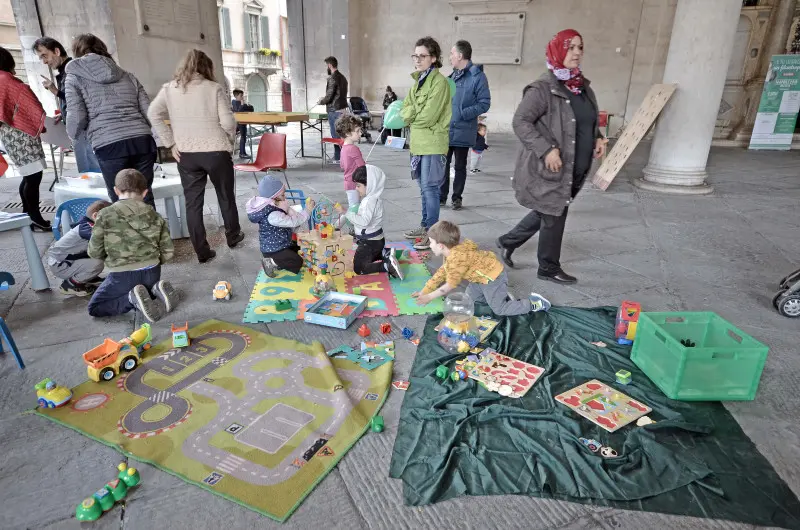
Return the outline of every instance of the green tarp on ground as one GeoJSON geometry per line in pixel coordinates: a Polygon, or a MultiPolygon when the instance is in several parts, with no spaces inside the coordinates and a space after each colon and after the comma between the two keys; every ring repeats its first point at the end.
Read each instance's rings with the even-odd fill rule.
{"type": "Polygon", "coordinates": [[[753,524],[800,529],[800,502],[720,403],[674,401],[667,398],[629,359],[630,348],[616,345],[613,335],[615,308],[554,308],[547,314],[541,313],[503,319],[487,343],[514,358],[546,368],[546,375],[521,399],[504,398],[479,386],[475,381],[439,382],[434,375],[437,365],[446,364],[451,370],[458,355],[451,355],[437,344],[434,327],[442,317],[430,316],[416,356],[404,402],[389,475],[403,480],[405,503],[422,506],[462,495],[522,494],[618,508],[732,520],[753,524]],[[611,434],[558,403],[552,398],[593,378],[605,382],[654,408],[650,416],[658,423],[645,427],[628,426],[611,434]],[[578,441],[578,437],[593,438],[618,450],[619,457],[607,459],[589,451],[578,441]],[[614,373],[621,368],[633,373],[633,384],[623,387],[614,382],[614,373]],[[605,341],[607,348],[593,346],[591,341],[605,341]]]}

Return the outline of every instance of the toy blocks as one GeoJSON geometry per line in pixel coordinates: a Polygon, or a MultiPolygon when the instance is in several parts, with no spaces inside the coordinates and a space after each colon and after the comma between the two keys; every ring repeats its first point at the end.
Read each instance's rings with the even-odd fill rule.
{"type": "Polygon", "coordinates": [[[369,336],[371,332],[369,328],[366,324],[362,324],[358,329],[358,333],[361,337],[365,337],[369,336]]]}
{"type": "Polygon", "coordinates": [[[386,334],[390,333],[392,329],[390,324],[386,322],[385,322],[380,325],[380,330],[382,334],[386,334]]]}
{"type": "Polygon", "coordinates": [[[357,295],[361,295],[361,287],[353,287],[352,290],[352,294],[357,295]]]}
{"type": "Polygon", "coordinates": [[[446,365],[439,365],[436,370],[436,377],[442,380],[446,380],[447,379],[449,375],[449,371],[446,365]]]}
{"type": "Polygon", "coordinates": [[[291,310],[293,306],[291,301],[287,299],[280,299],[275,301],[275,307],[276,311],[286,311],[291,310]]]}
{"type": "Polygon", "coordinates": [[[413,338],[415,334],[413,330],[405,326],[402,330],[402,335],[405,339],[409,340],[413,338]]]}
{"type": "Polygon", "coordinates": [[[370,425],[373,432],[379,433],[383,431],[385,426],[384,420],[382,416],[374,416],[371,421],[370,425]]]}
{"type": "Polygon", "coordinates": [[[626,385],[631,382],[631,374],[628,370],[621,369],[615,373],[616,380],[619,384],[626,385]]]}
{"type": "Polygon", "coordinates": [[[627,300],[623,301],[617,313],[615,327],[615,335],[619,344],[624,345],[628,345],[632,344],[635,338],[640,312],[641,314],[641,304],[627,300]]]}

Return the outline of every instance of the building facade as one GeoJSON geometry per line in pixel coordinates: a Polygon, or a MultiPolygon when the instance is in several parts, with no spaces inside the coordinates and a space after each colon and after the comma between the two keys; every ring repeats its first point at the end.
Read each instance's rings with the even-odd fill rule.
{"type": "Polygon", "coordinates": [[[290,110],[285,103],[284,93],[288,94],[290,74],[288,63],[288,25],[285,0],[217,0],[224,73],[229,90],[240,89],[245,92],[245,99],[258,111],[290,110]]]}
{"type": "MultiPolygon", "coordinates": [[[[313,103],[324,92],[325,74],[323,57],[335,54],[350,83],[350,96],[363,96],[372,108],[379,109],[386,85],[391,85],[401,98],[411,85],[412,65],[409,58],[417,38],[431,34],[443,47],[445,75],[452,70],[446,60],[451,46],[459,37],[472,41],[476,58],[487,53],[474,43],[487,41],[475,32],[491,32],[494,15],[517,13],[523,16],[519,47],[519,60],[510,64],[486,63],[485,67],[494,99],[487,121],[494,130],[509,131],[513,113],[522,96],[522,89],[544,71],[544,46],[558,30],[573,27],[583,34],[585,42],[584,73],[591,79],[601,107],[612,114],[612,134],[633,116],[651,85],[662,82],[679,0],[616,0],[609,2],[574,0],[567,5],[559,0],[409,0],[399,3],[392,0],[287,0],[293,33],[290,48],[298,51],[293,58],[296,84],[305,84],[295,88],[295,106],[313,103]],[[488,18],[467,28],[460,20],[467,16],[477,20],[481,14],[488,18]]],[[[725,0],[740,9],[714,135],[716,141],[747,145],[771,55],[800,52],[800,32],[795,39],[800,19],[796,18],[797,0],[725,0]]]]}
{"type": "Polygon", "coordinates": [[[17,31],[10,0],[0,0],[0,45],[10,51],[15,60],[16,66],[17,77],[27,83],[28,81],[19,37],[17,31]]]}

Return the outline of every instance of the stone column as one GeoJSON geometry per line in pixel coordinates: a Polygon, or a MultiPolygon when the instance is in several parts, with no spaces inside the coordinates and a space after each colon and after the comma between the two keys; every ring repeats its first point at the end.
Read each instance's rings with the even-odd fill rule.
{"type": "Polygon", "coordinates": [[[741,10],[742,0],[679,0],[675,15],[663,83],[678,83],[678,88],[670,101],[662,112],[657,125],[648,163],[644,170],[644,177],[633,182],[639,187],[647,190],[683,194],[706,194],[714,190],[705,183],[707,160],[732,52],[733,42],[741,10]]]}

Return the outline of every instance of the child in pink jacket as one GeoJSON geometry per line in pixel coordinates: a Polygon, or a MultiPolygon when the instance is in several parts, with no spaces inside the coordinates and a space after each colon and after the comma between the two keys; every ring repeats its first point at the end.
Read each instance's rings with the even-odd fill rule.
{"type": "Polygon", "coordinates": [[[357,168],[366,165],[361,152],[357,144],[361,135],[361,121],[353,115],[344,115],[337,120],[335,126],[337,134],[344,139],[344,144],[341,149],[340,160],[340,165],[344,173],[344,183],[349,207],[359,204],[360,198],[353,179],[353,174],[357,168]]]}

